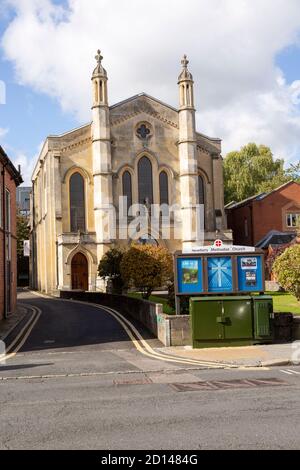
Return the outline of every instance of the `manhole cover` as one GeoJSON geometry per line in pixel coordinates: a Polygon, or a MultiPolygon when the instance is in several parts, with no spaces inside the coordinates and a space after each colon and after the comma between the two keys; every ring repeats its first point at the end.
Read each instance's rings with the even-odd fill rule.
{"type": "Polygon", "coordinates": [[[251,388],[258,387],[273,386],[288,385],[288,383],[280,379],[274,378],[267,378],[263,379],[247,379],[225,380],[221,380],[207,381],[191,383],[177,383],[169,384],[177,391],[186,391],[209,390],[220,390],[238,388],[251,388]]]}

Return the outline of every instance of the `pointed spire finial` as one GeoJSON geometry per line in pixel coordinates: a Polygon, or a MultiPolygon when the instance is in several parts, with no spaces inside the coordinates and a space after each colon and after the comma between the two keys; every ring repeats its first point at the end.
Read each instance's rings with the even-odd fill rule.
{"type": "Polygon", "coordinates": [[[187,55],[185,53],[183,56],[183,60],[182,58],[181,63],[183,67],[183,68],[187,68],[187,66],[189,62],[187,59],[187,55]]]}
{"type": "Polygon", "coordinates": [[[92,78],[98,76],[102,76],[106,78],[107,78],[107,74],[105,69],[103,67],[101,62],[102,62],[103,57],[101,54],[101,50],[99,49],[98,48],[97,53],[95,56],[97,63],[96,67],[94,69],[93,73],[92,78]]]}
{"type": "Polygon", "coordinates": [[[102,57],[101,52],[99,48],[95,57],[95,58],[98,64],[100,65],[103,58],[103,55],[102,57]]]}
{"type": "Polygon", "coordinates": [[[185,53],[181,61],[182,69],[180,74],[178,78],[178,83],[182,81],[186,81],[187,80],[192,81],[193,79],[192,75],[188,69],[189,59],[188,61],[187,56],[185,53]]]}

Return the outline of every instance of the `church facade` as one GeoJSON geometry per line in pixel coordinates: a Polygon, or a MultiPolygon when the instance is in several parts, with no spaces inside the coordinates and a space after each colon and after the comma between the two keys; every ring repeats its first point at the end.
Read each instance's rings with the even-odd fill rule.
{"type": "Polygon", "coordinates": [[[182,69],[178,78],[179,109],[172,107],[144,93],[136,95],[112,106],[108,105],[108,80],[107,73],[102,64],[102,57],[99,50],[96,57],[97,63],[92,75],[92,122],[58,136],[50,136],[46,139],[32,176],[31,241],[31,286],[48,293],[64,289],[103,290],[103,281],[97,277],[97,267],[102,256],[112,246],[128,246],[134,240],[140,243],[156,243],[167,247],[171,252],[188,248],[199,241],[197,225],[200,220],[202,243],[209,244],[218,237],[226,243],[232,243],[231,231],[226,229],[223,195],[223,175],[220,139],[208,137],[196,131],[193,82],[185,55],[181,62],[182,69]],[[164,231],[158,223],[153,224],[155,207],[167,207],[166,213],[159,210],[158,221],[165,220],[164,231]],[[146,217],[142,217],[141,207],[145,208],[146,217]],[[197,206],[202,208],[198,217],[197,206]]]}

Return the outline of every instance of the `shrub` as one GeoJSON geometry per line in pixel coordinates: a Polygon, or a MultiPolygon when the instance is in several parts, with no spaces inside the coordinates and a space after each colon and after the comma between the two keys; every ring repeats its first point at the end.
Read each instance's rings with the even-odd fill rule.
{"type": "Polygon", "coordinates": [[[143,299],[148,299],[154,289],[163,286],[167,286],[171,280],[173,275],[173,263],[172,256],[167,249],[158,246],[146,245],[133,245],[124,255],[121,264],[121,274],[124,282],[128,285],[141,290],[143,299]]]}
{"type": "Polygon", "coordinates": [[[300,245],[296,244],[291,247],[286,249],[275,261],[273,265],[273,272],[278,282],[284,289],[292,294],[300,301],[300,245]]]}
{"type": "Polygon", "coordinates": [[[98,268],[98,273],[101,278],[109,278],[112,283],[113,294],[121,294],[124,287],[124,283],[121,275],[121,271],[120,267],[122,259],[124,255],[124,250],[117,248],[110,248],[100,261],[98,268]]]}

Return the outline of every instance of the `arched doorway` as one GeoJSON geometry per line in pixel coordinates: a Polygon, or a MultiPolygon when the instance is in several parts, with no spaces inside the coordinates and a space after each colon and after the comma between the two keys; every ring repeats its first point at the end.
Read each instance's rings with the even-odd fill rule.
{"type": "Polygon", "coordinates": [[[71,264],[71,271],[72,285],[72,289],[77,289],[86,291],[88,288],[88,263],[86,258],[84,254],[79,252],[74,255],[71,264]]]}

